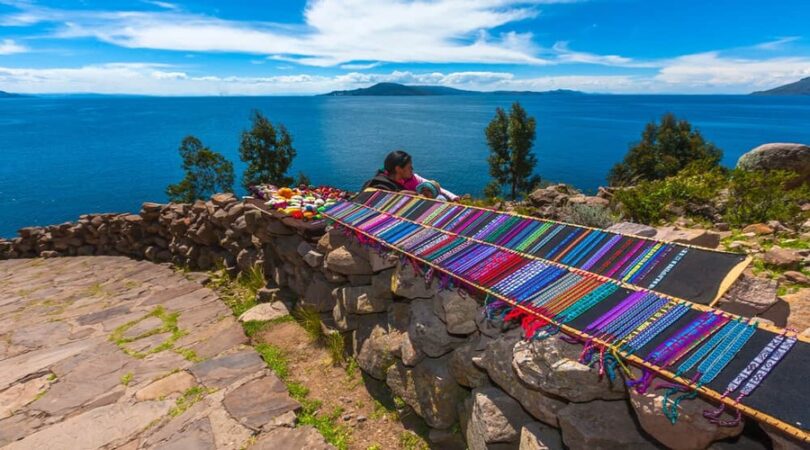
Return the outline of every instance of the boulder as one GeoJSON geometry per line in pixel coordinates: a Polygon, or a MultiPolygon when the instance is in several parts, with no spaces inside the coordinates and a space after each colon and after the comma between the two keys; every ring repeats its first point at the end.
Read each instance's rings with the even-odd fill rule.
{"type": "Polygon", "coordinates": [[[689,229],[667,226],[658,228],[654,238],[661,241],[682,243],[692,245],[704,247],[713,249],[718,247],[720,243],[720,234],[701,229],[689,229]]]}
{"type": "Polygon", "coordinates": [[[319,253],[327,254],[340,247],[352,244],[352,239],[340,230],[335,228],[331,228],[325,232],[325,233],[319,240],[316,248],[319,253]]]}
{"type": "Polygon", "coordinates": [[[654,228],[646,225],[627,222],[620,222],[607,228],[606,231],[626,235],[633,235],[651,238],[655,236],[658,231],[654,228]]]}
{"type": "Polygon", "coordinates": [[[656,445],[643,436],[637,428],[628,404],[624,401],[607,401],[597,400],[589,403],[572,403],[559,411],[559,423],[564,444],[569,448],[576,449],[602,449],[606,450],[645,449],[657,449],[656,445]]]}
{"type": "Polygon", "coordinates": [[[492,446],[492,444],[505,443],[516,443],[520,438],[522,427],[533,422],[531,416],[525,412],[515,400],[499,389],[494,387],[474,388],[472,395],[472,410],[466,431],[466,439],[470,450],[486,450],[499,447],[492,446]]]}
{"type": "Polygon", "coordinates": [[[481,356],[473,358],[475,364],[486,370],[491,380],[511,396],[519,401],[522,406],[533,416],[543,422],[553,426],[557,426],[557,414],[559,410],[565,407],[566,403],[555,398],[550,397],[539,391],[527,387],[517,376],[512,366],[513,350],[516,343],[520,338],[516,330],[490,342],[481,356]]]}
{"type": "Polygon", "coordinates": [[[360,286],[352,287],[346,287],[338,288],[335,297],[347,314],[366,314],[387,311],[389,298],[384,297],[374,290],[373,286],[360,286]]]}
{"type": "Polygon", "coordinates": [[[434,308],[438,317],[446,323],[448,332],[454,334],[468,335],[477,330],[476,317],[479,306],[477,302],[473,298],[459,290],[445,290],[437,293],[434,299],[434,308]]]}
{"type": "Polygon", "coordinates": [[[448,371],[447,356],[440,358],[427,358],[413,369],[413,378],[414,388],[421,415],[430,427],[440,429],[450,428],[458,419],[457,405],[466,395],[466,391],[458,385],[448,371]]]}
{"type": "Polygon", "coordinates": [[[309,250],[303,257],[304,261],[311,267],[317,269],[323,266],[324,259],[324,255],[314,250],[309,250]]]}
{"type": "Polygon", "coordinates": [[[386,384],[395,396],[400,398],[415,411],[418,415],[422,416],[422,412],[420,404],[418,400],[414,384],[413,371],[414,369],[403,364],[397,361],[386,372],[386,384]]]}
{"type": "Polygon", "coordinates": [[[794,271],[786,271],[783,275],[787,281],[788,281],[800,284],[810,285],[810,278],[804,274],[800,272],[794,271]]]}
{"type": "Polygon", "coordinates": [[[238,201],[236,197],[233,193],[220,193],[212,195],[211,199],[212,203],[219,207],[223,207],[227,205],[238,201]]]}
{"type": "Polygon", "coordinates": [[[796,143],[767,143],[759,146],[742,155],[737,162],[737,167],[746,170],[790,170],[799,173],[805,181],[810,179],[810,146],[796,143]]]}
{"type": "Polygon", "coordinates": [[[355,250],[350,246],[341,246],[327,254],[326,259],[326,268],[339,274],[346,275],[357,275],[372,274],[370,263],[363,255],[355,250]]]}
{"type": "Polygon", "coordinates": [[[380,272],[380,271],[396,267],[400,257],[393,253],[381,253],[371,249],[369,251],[369,261],[373,272],[380,272]]]}
{"type": "Polygon", "coordinates": [[[782,269],[793,269],[798,268],[803,259],[801,255],[791,250],[781,248],[777,246],[774,246],[763,254],[763,259],[765,263],[782,269]]]}
{"type": "Polygon", "coordinates": [[[427,299],[418,299],[411,302],[411,314],[408,332],[410,339],[416,347],[427,355],[433,357],[438,357],[444,355],[463,343],[465,339],[449,334],[444,324],[433,312],[432,301],[427,299]]]}
{"type": "Polygon", "coordinates": [[[630,402],[634,410],[642,429],[665,446],[672,449],[702,449],[708,447],[712,442],[723,439],[735,437],[741,433],[743,429],[742,423],[733,427],[721,427],[713,424],[704,418],[702,412],[708,409],[714,409],[712,405],[699,398],[681,402],[678,407],[678,419],[674,425],[664,414],[662,409],[663,399],[663,390],[655,392],[651,389],[644,394],[637,393],[635,389],[630,389],[630,402]]]}
{"type": "Polygon", "coordinates": [[[424,298],[425,299],[433,297],[439,291],[439,284],[435,277],[429,285],[426,284],[423,277],[416,272],[410,263],[406,262],[398,264],[392,275],[391,282],[391,289],[394,294],[398,296],[410,299],[424,298]]]}
{"type": "Polygon", "coordinates": [[[535,389],[575,402],[588,402],[596,399],[609,400],[626,398],[626,390],[622,379],[611,382],[607,376],[600,376],[598,369],[589,367],[578,362],[582,346],[567,343],[556,336],[541,340],[520,341],[515,344],[512,365],[517,376],[527,385],[535,389]]]}
{"type": "Polygon", "coordinates": [[[421,350],[420,348],[415,345],[408,332],[405,332],[402,339],[399,353],[403,363],[408,366],[414,367],[423,360],[426,356],[421,350]]]}

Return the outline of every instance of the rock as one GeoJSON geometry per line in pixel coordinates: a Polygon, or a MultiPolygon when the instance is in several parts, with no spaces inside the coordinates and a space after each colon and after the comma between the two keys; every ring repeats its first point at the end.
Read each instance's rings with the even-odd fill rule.
{"type": "Polygon", "coordinates": [[[645,225],[628,222],[620,222],[607,228],[606,231],[620,234],[641,236],[651,238],[655,236],[657,232],[655,228],[645,225]]]}
{"type": "Polygon", "coordinates": [[[349,314],[340,298],[342,296],[340,293],[342,288],[337,288],[332,291],[333,298],[335,298],[335,306],[333,309],[332,316],[338,330],[343,331],[349,331],[357,329],[357,320],[358,316],[355,314],[349,314]]]}
{"type": "Polygon", "coordinates": [[[737,162],[737,167],[746,170],[790,170],[796,172],[801,175],[804,181],[810,179],[810,147],[806,145],[795,143],[767,143],[759,146],[742,155],[737,162]]]}
{"type": "Polygon", "coordinates": [[[348,246],[341,246],[327,254],[326,259],[326,268],[334,272],[345,275],[356,275],[373,274],[369,261],[357,251],[353,251],[354,247],[348,246]]]}
{"type": "Polygon", "coordinates": [[[321,273],[315,273],[311,281],[308,285],[301,300],[301,305],[311,308],[318,312],[327,312],[333,310],[335,306],[335,300],[332,295],[333,285],[329,283],[321,273]]]}
{"type": "Polygon", "coordinates": [[[312,268],[319,268],[323,266],[324,259],[324,255],[314,250],[309,250],[303,257],[304,261],[312,268]]]}
{"type": "Polygon", "coordinates": [[[743,429],[742,423],[733,427],[722,427],[712,424],[704,418],[702,412],[714,406],[698,398],[681,402],[678,408],[678,420],[673,425],[663,412],[663,391],[655,392],[651,389],[646,394],[638,394],[635,389],[630,389],[630,402],[634,410],[642,429],[665,446],[672,449],[702,449],[708,447],[713,441],[734,437],[740,434],[743,429]]]}
{"type": "Polygon", "coordinates": [[[300,409],[300,404],[288,395],[287,386],[271,373],[264,377],[250,381],[227,393],[223,400],[223,404],[228,411],[239,423],[252,429],[258,431],[272,419],[288,412],[300,409]]]}
{"type": "Polygon", "coordinates": [[[391,289],[394,294],[398,296],[410,299],[425,298],[430,298],[437,293],[439,289],[438,282],[434,279],[427,287],[423,277],[417,274],[411,264],[406,262],[398,265],[394,271],[391,280],[391,289]]]}
{"type": "Polygon", "coordinates": [[[239,270],[244,272],[250,270],[253,266],[257,264],[258,259],[258,253],[256,249],[252,248],[241,249],[236,258],[237,266],[239,270]]]}
{"type": "Polygon", "coordinates": [[[53,448],[57,441],[60,448],[73,449],[82,449],[101,448],[115,441],[128,441],[153,421],[162,417],[168,412],[173,403],[168,401],[160,402],[141,402],[131,405],[120,403],[94,408],[28,435],[23,439],[12,443],[3,450],[19,450],[37,448],[53,448]]]}
{"type": "Polygon", "coordinates": [[[742,231],[744,233],[753,233],[756,235],[766,235],[773,234],[774,229],[765,224],[758,223],[756,224],[752,224],[745,227],[742,231]]]}
{"type": "Polygon", "coordinates": [[[282,302],[276,302],[272,303],[261,303],[251,308],[240,315],[238,319],[240,322],[261,321],[267,321],[286,316],[290,314],[288,307],[282,302]]]}
{"type": "Polygon", "coordinates": [[[323,254],[327,254],[342,246],[350,245],[352,242],[352,238],[343,233],[340,229],[332,228],[327,230],[323,236],[319,240],[316,249],[323,254]]]}
{"type": "Polygon", "coordinates": [[[596,399],[609,400],[626,398],[626,389],[621,379],[611,383],[607,376],[600,376],[598,370],[579,363],[578,359],[581,352],[581,346],[567,343],[555,336],[542,340],[520,341],[515,344],[512,366],[517,376],[530,387],[575,402],[588,402],[596,399]]]}
{"type": "Polygon", "coordinates": [[[256,296],[258,302],[269,302],[273,301],[274,297],[281,288],[271,288],[263,287],[258,290],[256,296]]]}
{"type": "Polygon", "coordinates": [[[403,363],[408,366],[415,366],[427,356],[415,345],[410,336],[406,331],[401,342],[400,355],[403,363]]]}
{"type": "Polygon", "coordinates": [[[295,428],[279,427],[267,433],[262,434],[250,448],[253,450],[334,450],[335,447],[325,442],[324,437],[313,427],[309,425],[295,428]]]}
{"type": "Polygon", "coordinates": [[[451,351],[460,344],[464,342],[464,339],[448,334],[445,324],[434,314],[431,300],[423,299],[418,299],[411,302],[411,316],[408,334],[413,344],[427,355],[433,357],[439,357],[451,351]]]}
{"type": "Polygon", "coordinates": [[[461,434],[453,430],[443,430],[431,428],[428,434],[428,440],[432,445],[430,447],[445,450],[465,450],[467,447],[461,434]]]}
{"type": "Polygon", "coordinates": [[[471,416],[467,426],[466,439],[470,450],[489,449],[491,444],[502,443],[512,443],[520,440],[520,433],[523,426],[533,422],[532,418],[521,408],[517,401],[507,395],[499,389],[493,387],[475,388],[472,393],[473,405],[471,416]]]}
{"type": "Polygon", "coordinates": [[[484,345],[479,350],[478,346],[483,339],[481,336],[469,340],[454,350],[450,355],[448,369],[455,379],[460,385],[472,388],[488,385],[489,381],[487,373],[473,363],[473,357],[478,356],[483,351],[484,345]]]}
{"type": "Polygon", "coordinates": [[[754,316],[765,311],[772,306],[778,301],[777,294],[777,289],[778,283],[774,280],[743,274],[731,287],[720,300],[718,304],[718,308],[736,314],[748,317],[754,316]]]}
{"type": "Polygon", "coordinates": [[[520,441],[519,450],[564,450],[562,439],[559,431],[539,422],[532,422],[523,426],[520,433],[520,441]]]}
{"type": "Polygon", "coordinates": [[[0,420],[10,417],[23,407],[37,399],[37,397],[47,390],[50,384],[49,379],[49,375],[43,375],[43,376],[29,380],[16,384],[5,390],[0,392],[0,420]]]}
{"type": "Polygon", "coordinates": [[[372,377],[381,380],[385,380],[387,371],[390,366],[394,364],[396,359],[393,354],[393,349],[400,346],[401,335],[393,335],[389,334],[384,326],[384,319],[377,323],[372,324],[369,333],[362,329],[367,328],[365,320],[360,320],[358,324],[358,331],[354,333],[356,341],[355,346],[358,350],[356,354],[358,366],[372,377]]]}
{"type": "Polygon", "coordinates": [[[246,376],[256,373],[265,367],[264,361],[260,358],[258,354],[251,350],[219,357],[195,364],[189,369],[199,381],[207,387],[222,388],[246,376]]]}
{"type": "Polygon", "coordinates": [[[238,201],[236,197],[233,193],[220,193],[212,195],[211,200],[215,206],[223,207],[231,203],[238,201]]]}
{"type": "Polygon", "coordinates": [[[427,358],[413,369],[413,384],[421,415],[429,426],[440,429],[449,428],[458,420],[457,405],[466,395],[466,391],[457,384],[447,369],[447,357],[440,358],[427,358]]]}
{"type": "Polygon", "coordinates": [[[369,285],[371,286],[363,286],[338,288],[336,299],[343,307],[348,314],[366,314],[387,311],[389,303],[391,299],[390,291],[384,287],[369,285]]]}
{"type": "Polygon", "coordinates": [[[716,222],[715,224],[714,222],[714,227],[717,231],[722,232],[729,232],[730,230],[730,226],[728,223],[724,222],[716,222]]]}
{"type": "Polygon", "coordinates": [[[176,393],[182,393],[196,385],[196,379],[186,371],[180,371],[153,382],[135,393],[135,399],[139,401],[154,400],[176,393]]]}
{"type": "Polygon", "coordinates": [[[675,227],[660,227],[654,237],[658,240],[669,242],[675,242],[704,247],[713,249],[718,247],[720,243],[720,235],[713,232],[701,229],[679,229],[675,227]]]}
{"type": "Polygon", "coordinates": [[[413,409],[418,415],[422,416],[421,406],[418,400],[414,384],[413,371],[415,369],[406,366],[400,362],[394,362],[396,363],[387,369],[386,376],[386,384],[395,396],[400,398],[413,409]]]}
{"type": "Polygon", "coordinates": [[[797,268],[803,259],[799,254],[793,251],[775,246],[763,254],[763,259],[765,263],[776,267],[786,269],[790,268],[793,269],[797,268]]]}
{"type": "Polygon", "coordinates": [[[770,425],[762,424],[761,426],[771,440],[772,450],[799,450],[807,448],[807,444],[799,441],[791,437],[787,436],[781,431],[770,425]]]}
{"type": "Polygon", "coordinates": [[[541,392],[526,387],[517,376],[512,366],[512,353],[516,342],[520,339],[517,333],[513,332],[489,342],[482,356],[473,360],[477,365],[486,370],[492,381],[511,396],[519,401],[522,406],[533,416],[543,422],[553,426],[557,426],[557,412],[565,406],[566,402],[547,396],[541,392]]]}
{"type": "Polygon", "coordinates": [[[789,306],[790,313],[787,320],[787,326],[799,330],[803,330],[810,327],[810,288],[803,288],[794,293],[783,295],[782,298],[789,306]]]}
{"type": "Polygon", "coordinates": [[[806,284],[804,285],[810,284],[810,277],[807,276],[800,272],[794,271],[787,271],[783,274],[788,281],[800,284],[806,284]]]}
{"type": "Polygon", "coordinates": [[[452,334],[460,334],[465,335],[473,333],[477,328],[475,320],[479,306],[477,302],[471,297],[458,290],[447,290],[438,292],[434,298],[435,306],[438,317],[446,323],[448,332],[452,334]]]}
{"type": "Polygon", "coordinates": [[[568,447],[574,449],[585,449],[595,448],[608,450],[613,449],[619,450],[628,449],[656,449],[656,445],[648,440],[638,431],[628,404],[624,401],[604,401],[599,400],[588,403],[572,403],[559,411],[559,423],[564,444],[568,447]]]}

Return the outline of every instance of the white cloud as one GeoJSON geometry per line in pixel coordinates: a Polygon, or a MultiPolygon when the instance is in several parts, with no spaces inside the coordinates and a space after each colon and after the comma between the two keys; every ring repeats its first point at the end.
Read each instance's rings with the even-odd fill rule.
{"type": "Polygon", "coordinates": [[[91,37],[123,47],[206,52],[233,52],[274,56],[278,59],[305,65],[324,67],[363,61],[397,62],[515,64],[543,65],[550,62],[537,56],[540,49],[533,44],[531,33],[504,32],[493,36],[489,31],[508,24],[535,17],[539,14],[537,4],[564,3],[568,1],[538,0],[451,0],[417,1],[395,0],[384,2],[376,0],[315,0],[308,3],[304,13],[305,24],[294,26],[263,22],[241,22],[176,11],[134,12],[114,12],[52,9],[19,4],[20,12],[0,17],[0,25],[21,26],[41,22],[55,23],[60,27],[54,36],[62,38],[91,37]]]}
{"type": "Polygon", "coordinates": [[[552,50],[556,55],[556,62],[563,63],[581,63],[598,65],[641,68],[644,67],[656,67],[657,65],[651,62],[639,62],[627,57],[616,55],[602,55],[591,53],[574,51],[570,50],[566,41],[559,41],[553,45],[552,50]]]}
{"type": "Polygon", "coordinates": [[[0,42],[0,55],[7,55],[26,52],[29,50],[27,47],[17,44],[14,40],[10,39],[5,39],[0,42]]]}
{"type": "Polygon", "coordinates": [[[723,56],[718,52],[708,52],[682,56],[666,62],[663,67],[653,80],[664,89],[675,90],[682,92],[743,93],[755,90],[765,89],[796,81],[804,77],[810,76],[810,57],[778,57],[759,59],[734,58],[723,56]]]}
{"type": "Polygon", "coordinates": [[[374,63],[362,64],[358,63],[350,64],[344,64],[340,65],[340,69],[351,70],[367,70],[373,68],[378,67],[382,64],[379,62],[372,62],[374,63]]]}
{"type": "Polygon", "coordinates": [[[790,43],[800,40],[800,36],[790,36],[781,38],[771,41],[762,43],[755,46],[755,48],[765,50],[777,50],[781,49],[790,43]]]}
{"type": "Polygon", "coordinates": [[[176,11],[181,9],[180,8],[177,4],[162,1],[152,0],[142,0],[143,3],[145,3],[153,5],[164,9],[176,11]]]}

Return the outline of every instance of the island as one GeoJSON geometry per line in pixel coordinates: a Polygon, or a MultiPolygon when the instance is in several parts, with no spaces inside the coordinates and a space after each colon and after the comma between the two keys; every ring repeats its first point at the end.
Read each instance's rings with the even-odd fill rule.
{"type": "Polygon", "coordinates": [[[780,86],[769,90],[753,92],[749,95],[766,96],[779,96],[796,95],[803,96],[810,95],[810,77],[806,77],[796,82],[780,86]]]}
{"type": "Polygon", "coordinates": [[[476,91],[459,89],[442,86],[420,85],[405,85],[397,83],[383,82],[369,87],[350,90],[333,91],[325,94],[320,94],[323,96],[428,96],[451,95],[584,95],[585,93],[578,91],[561,89],[549,91],[509,91],[505,90],[495,91],[476,91]]]}

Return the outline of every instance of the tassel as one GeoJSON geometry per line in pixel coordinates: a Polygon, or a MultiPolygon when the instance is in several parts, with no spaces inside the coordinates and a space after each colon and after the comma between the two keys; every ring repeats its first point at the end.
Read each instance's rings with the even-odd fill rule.
{"type": "Polygon", "coordinates": [[[626,384],[629,387],[635,387],[638,394],[644,394],[649,386],[649,385],[652,380],[652,374],[648,369],[644,369],[642,376],[635,380],[628,380],[626,384]]]}
{"type": "Polygon", "coordinates": [[[433,279],[434,273],[435,272],[433,267],[430,267],[425,273],[424,277],[425,285],[426,288],[429,288],[433,279]]]}

